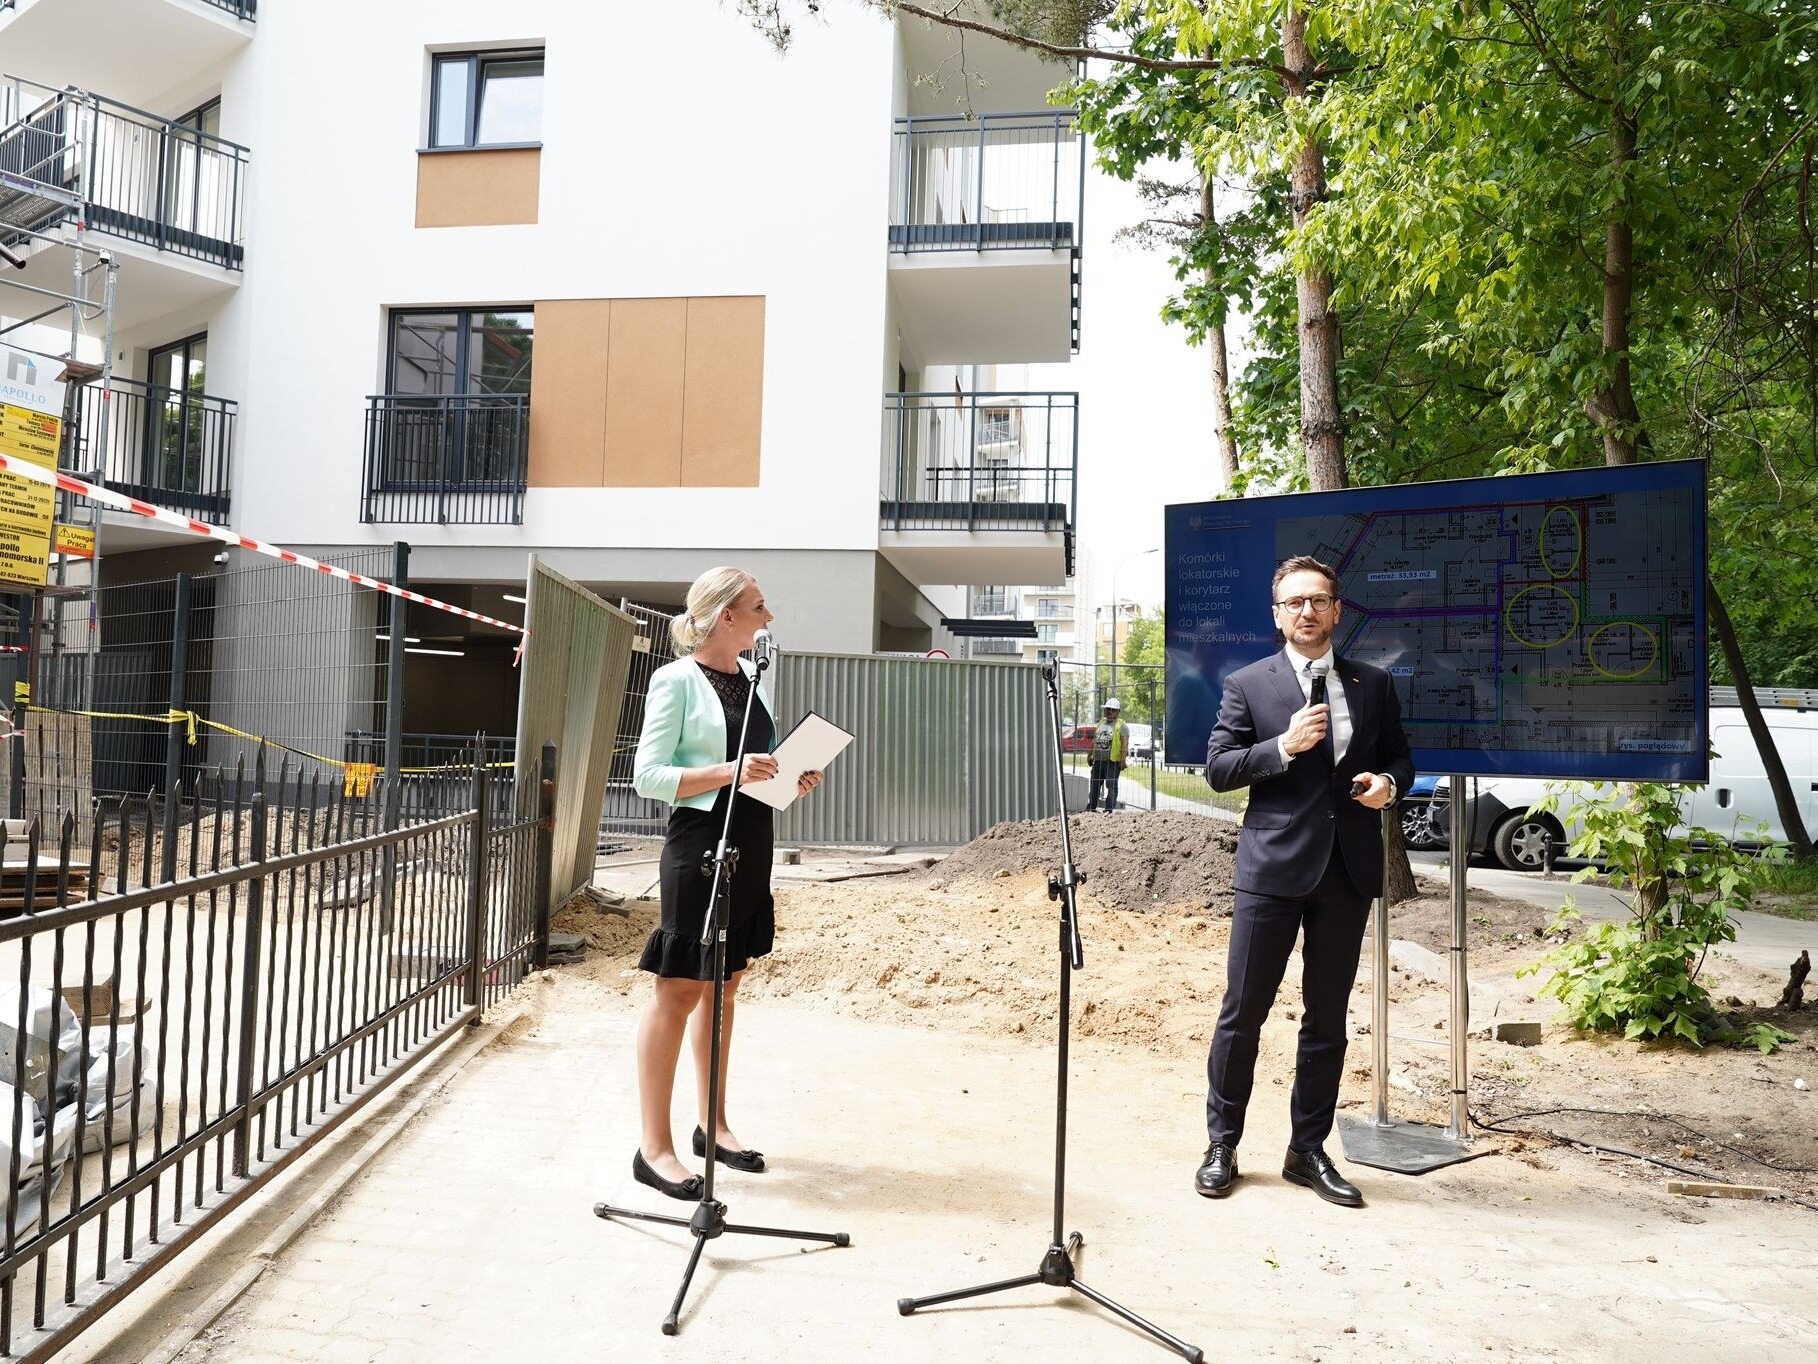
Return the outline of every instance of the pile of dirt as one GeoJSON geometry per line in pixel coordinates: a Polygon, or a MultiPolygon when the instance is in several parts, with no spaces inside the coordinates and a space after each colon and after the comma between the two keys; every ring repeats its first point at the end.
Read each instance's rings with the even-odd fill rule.
{"type": "MultiPolygon", "coordinates": [[[[1099,905],[1126,910],[1186,909],[1230,915],[1238,830],[1222,822],[1186,812],[1134,812],[1074,815],[1069,822],[1075,867],[1086,879],[1086,894],[1099,905]]],[[[1058,825],[1051,820],[999,823],[930,870],[930,888],[965,887],[1033,871],[1059,872],[1062,853],[1058,825]]]]}

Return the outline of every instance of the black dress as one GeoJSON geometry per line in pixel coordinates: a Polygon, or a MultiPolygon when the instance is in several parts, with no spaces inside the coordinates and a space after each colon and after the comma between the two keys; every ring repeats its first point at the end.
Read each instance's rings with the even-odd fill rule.
{"type": "MultiPolygon", "coordinates": [[[[701,872],[711,861],[735,787],[721,787],[710,811],[677,806],[670,816],[661,858],[661,922],[646,943],[638,966],[659,976],[707,981],[713,978],[711,946],[699,942],[712,890],[712,877],[701,872]]],[[[774,936],[774,907],[770,884],[773,855],[773,809],[742,793],[735,798],[730,842],[740,853],[731,885],[726,954],[726,976],[745,969],[751,959],[770,953],[774,936]]],[[[728,675],[696,661],[721,701],[726,714],[727,762],[735,759],[750,681],[742,672],[728,675]]],[[[775,728],[760,696],[752,707],[746,752],[765,753],[771,749],[775,728]]]]}

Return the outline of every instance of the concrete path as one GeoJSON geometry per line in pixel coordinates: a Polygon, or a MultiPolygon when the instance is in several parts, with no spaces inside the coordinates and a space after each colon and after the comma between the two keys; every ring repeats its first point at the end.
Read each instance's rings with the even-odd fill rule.
{"type": "MultiPolygon", "coordinates": [[[[596,1199],[687,1213],[629,1179],[636,1128],[631,1036],[636,1001],[579,980],[560,981],[537,1033],[483,1056],[181,1361],[401,1364],[458,1359],[808,1361],[1166,1360],[1170,1356],[1089,1302],[1038,1286],[901,1318],[895,1299],[1033,1272],[1050,1240],[1054,1095],[1053,1042],[880,1025],[771,1001],[743,1009],[734,1102],[740,1130],[771,1153],[770,1173],[724,1176],[718,1188],[736,1221],[850,1232],[845,1250],[734,1235],[710,1242],[674,1340],[658,1333],[691,1244],[676,1228],[597,1220],[596,1199]]],[[[1082,1279],[1224,1360],[1445,1361],[1724,1359],[1805,1364],[1818,1323],[1809,1294],[1818,1223],[1798,1209],[1666,1199],[1651,1180],[1622,1182],[1594,1168],[1484,1158],[1416,1180],[1354,1170],[1371,1203],[1363,1212],[1335,1209],[1280,1181],[1272,1164],[1285,1143],[1286,1090],[1262,1085],[1238,1190],[1215,1204],[1189,1190],[1203,1135],[1200,1063],[1111,1049],[1076,1039],[1066,1229],[1083,1231],[1082,1279]]]]}

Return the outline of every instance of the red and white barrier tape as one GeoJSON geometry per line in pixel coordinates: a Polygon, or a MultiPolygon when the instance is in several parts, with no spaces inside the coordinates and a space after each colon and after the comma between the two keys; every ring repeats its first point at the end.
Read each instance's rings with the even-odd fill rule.
{"type": "Polygon", "coordinates": [[[63,473],[41,467],[27,461],[0,455],[0,469],[27,479],[208,538],[317,571],[360,586],[444,612],[495,626],[520,635],[528,634],[523,626],[503,621],[311,558],[307,556],[132,498],[63,473]]]}

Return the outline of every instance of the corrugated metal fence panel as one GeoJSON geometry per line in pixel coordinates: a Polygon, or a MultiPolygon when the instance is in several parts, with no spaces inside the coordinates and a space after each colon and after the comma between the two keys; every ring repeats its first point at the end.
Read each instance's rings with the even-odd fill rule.
{"type": "Polygon", "coordinates": [[[832,764],[822,788],[778,817],[778,839],[800,843],[958,844],[1002,820],[1035,818],[1052,813],[1050,730],[1040,673],[1033,665],[785,652],[776,668],[774,693],[783,729],[811,709],[856,734],[855,742],[832,764]]]}
{"type": "Polygon", "coordinates": [[[530,637],[525,653],[520,689],[516,760],[520,792],[533,791],[543,742],[553,740],[557,746],[556,806],[551,890],[557,903],[593,876],[601,808],[629,670],[634,623],[628,615],[532,558],[525,611],[530,637]]]}

